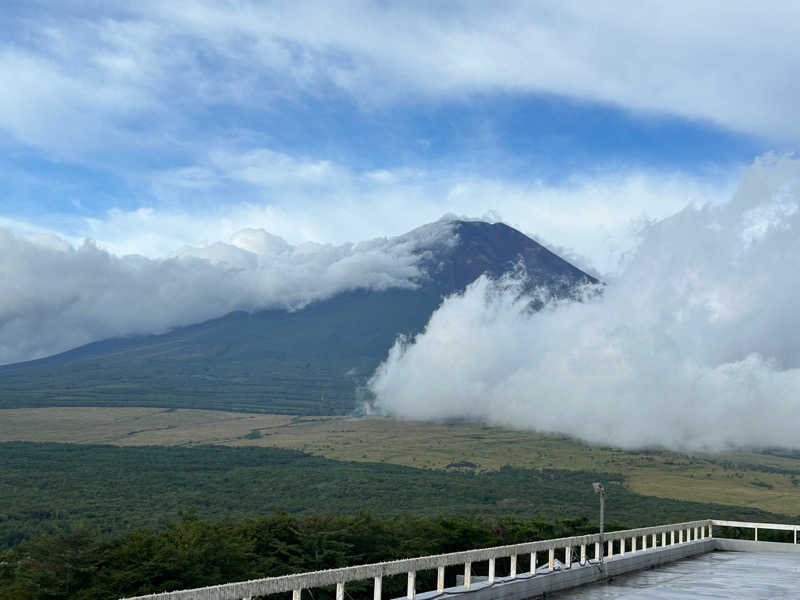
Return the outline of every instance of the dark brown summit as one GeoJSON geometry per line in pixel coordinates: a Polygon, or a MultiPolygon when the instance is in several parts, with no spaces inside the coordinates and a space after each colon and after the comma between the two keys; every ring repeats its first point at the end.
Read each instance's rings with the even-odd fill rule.
{"type": "Polygon", "coordinates": [[[578,285],[598,282],[595,278],[585,273],[532,239],[506,224],[475,221],[452,221],[453,231],[458,237],[458,245],[450,249],[440,249],[428,268],[432,277],[444,290],[460,291],[484,273],[497,279],[523,265],[531,284],[547,287],[554,295],[563,296],[578,285]]]}

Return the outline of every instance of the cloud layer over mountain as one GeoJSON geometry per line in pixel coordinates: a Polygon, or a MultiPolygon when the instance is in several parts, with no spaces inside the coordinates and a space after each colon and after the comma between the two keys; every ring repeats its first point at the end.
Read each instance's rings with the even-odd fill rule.
{"type": "Polygon", "coordinates": [[[417,264],[422,256],[415,251],[432,243],[449,243],[452,233],[448,221],[442,221],[399,238],[377,239],[359,244],[327,245],[310,243],[294,246],[262,230],[248,229],[236,233],[230,242],[185,248],[169,259],[150,259],[139,255],[116,256],[87,241],[76,248],[54,235],[19,237],[6,228],[0,230],[0,364],[48,355],[95,340],[139,333],[154,333],[224,315],[230,311],[272,308],[293,309],[345,290],[360,288],[378,290],[393,287],[413,287],[421,274],[417,264]]]}
{"type": "Polygon", "coordinates": [[[463,295],[449,298],[433,316],[425,332],[409,343],[399,340],[371,382],[377,409],[402,417],[421,419],[470,418],[508,426],[565,432],[593,442],[635,447],[657,445],[681,448],[722,448],[733,444],[798,446],[800,418],[800,261],[800,159],[766,157],[757,161],[745,174],[735,195],[728,203],[687,208],[672,217],[650,226],[624,272],[597,296],[588,295],[584,303],[552,303],[543,311],[531,314],[513,282],[478,281],[463,295]]]}
{"type": "MultiPolygon", "coordinates": [[[[232,310],[292,306],[357,286],[404,285],[417,274],[410,246],[400,238],[353,244],[343,240],[365,239],[364,232],[405,231],[448,212],[476,216],[498,207],[503,214],[491,216],[546,241],[567,245],[602,271],[614,268],[620,256],[631,245],[631,221],[673,213],[683,206],[716,197],[727,187],[680,175],[641,172],[574,177],[556,186],[540,182],[524,185],[484,179],[411,172],[354,172],[334,163],[292,162],[287,156],[262,153],[243,162],[226,155],[219,162],[235,163],[235,171],[219,173],[209,166],[200,173],[174,172],[170,177],[211,196],[225,193],[214,183],[219,179],[269,178],[269,194],[286,200],[286,208],[243,202],[225,205],[211,212],[172,206],[131,210],[112,209],[102,218],[59,220],[51,228],[0,217],[0,364],[44,356],[111,336],[162,332],[171,328],[221,316],[232,310]],[[335,240],[330,244],[285,242],[272,234],[247,232],[255,224],[290,240],[335,240]],[[147,314],[141,314],[139,299],[145,299],[147,314]]],[[[557,248],[567,258],[575,259],[567,248],[557,248]]]]}

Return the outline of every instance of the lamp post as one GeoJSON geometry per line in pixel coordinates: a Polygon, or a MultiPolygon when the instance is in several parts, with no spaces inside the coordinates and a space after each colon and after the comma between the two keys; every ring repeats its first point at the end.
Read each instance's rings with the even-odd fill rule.
{"type": "Polygon", "coordinates": [[[598,557],[600,564],[604,566],[604,507],[605,489],[602,483],[596,482],[592,484],[595,493],[600,496],[600,526],[599,524],[600,549],[598,557]]]}

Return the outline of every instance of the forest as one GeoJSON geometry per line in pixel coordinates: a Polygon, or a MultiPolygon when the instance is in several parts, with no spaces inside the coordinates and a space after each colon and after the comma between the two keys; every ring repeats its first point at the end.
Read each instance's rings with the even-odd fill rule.
{"type": "MultiPolygon", "coordinates": [[[[63,529],[53,535],[34,537],[5,552],[0,564],[0,600],[99,600],[272,576],[424,555],[588,533],[595,529],[586,519],[547,522],[533,519],[462,517],[419,517],[405,515],[385,520],[368,515],[294,517],[284,513],[236,522],[229,520],[207,522],[188,514],[160,529],[142,528],[108,539],[84,523],[63,529]]],[[[402,596],[406,578],[388,577],[383,584],[386,597],[402,596]]],[[[371,581],[347,586],[350,597],[371,597],[371,581]]],[[[419,587],[435,587],[435,573],[419,573],[419,587]]],[[[322,589],[309,592],[309,600],[330,599],[332,590],[322,589]]],[[[456,568],[446,572],[448,586],[455,584],[456,568]]],[[[480,575],[483,565],[476,565],[475,573],[480,575]]]]}
{"type": "MultiPolygon", "coordinates": [[[[507,468],[482,473],[441,471],[375,463],[338,461],[278,448],[206,446],[194,447],[127,447],[15,442],[0,445],[0,600],[106,599],[238,580],[578,534],[596,531],[598,503],[590,483],[603,480],[608,490],[607,516],[613,527],[631,527],[712,517],[748,520],[783,521],[787,518],[753,509],[669,500],[636,494],[627,489],[620,475],[581,471],[507,468]]],[[[404,581],[389,579],[385,584],[386,594],[401,595],[404,581]]],[[[322,600],[330,590],[319,590],[309,600],[322,600]]],[[[355,586],[348,592],[354,598],[364,591],[355,586]]],[[[419,574],[421,587],[429,575],[419,574]]]]}
{"type": "Polygon", "coordinates": [[[206,446],[194,447],[128,447],[16,442],[0,444],[0,547],[10,548],[35,535],[51,534],[85,520],[101,535],[117,535],[142,527],[162,528],[187,511],[209,520],[231,519],[236,521],[284,512],[294,515],[349,515],[367,512],[382,518],[405,514],[440,516],[507,516],[544,519],[580,518],[597,519],[598,503],[591,486],[593,481],[604,481],[609,492],[607,518],[637,526],[710,517],[746,520],[787,521],[786,517],[751,508],[665,499],[637,494],[625,487],[623,475],[574,470],[505,468],[481,473],[443,471],[377,463],[339,461],[279,448],[206,446]]]}

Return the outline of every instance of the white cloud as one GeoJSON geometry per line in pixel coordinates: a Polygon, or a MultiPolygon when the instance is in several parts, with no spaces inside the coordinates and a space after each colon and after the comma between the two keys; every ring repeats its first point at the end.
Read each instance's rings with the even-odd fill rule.
{"type": "Polygon", "coordinates": [[[0,91],[0,126],[23,142],[70,155],[107,148],[112,144],[147,147],[156,139],[163,146],[185,146],[188,122],[206,109],[221,105],[265,109],[282,100],[344,92],[365,107],[440,98],[460,98],[472,93],[545,93],[616,105],[635,111],[664,113],[704,121],[749,134],[796,142],[800,136],[795,110],[800,93],[795,76],[800,50],[795,42],[800,6],[792,2],[651,2],[617,1],[587,6],[583,1],[554,2],[465,3],[447,11],[437,4],[355,2],[344,6],[323,2],[283,3],[241,2],[233,11],[228,3],[208,1],[190,5],[158,2],[110,5],[92,16],[54,5],[31,18],[9,16],[14,25],[0,46],[0,76],[15,83],[0,91]]]}
{"type": "Polygon", "coordinates": [[[556,183],[508,181],[449,171],[400,169],[360,172],[334,162],[305,159],[263,148],[239,153],[214,151],[193,169],[169,170],[154,177],[153,186],[160,205],[128,211],[112,210],[102,217],[73,220],[68,234],[72,240],[88,237],[115,254],[141,253],[151,257],[170,256],[178,247],[225,240],[243,228],[263,228],[295,243],[314,241],[337,243],[380,236],[395,236],[448,213],[472,217],[499,214],[505,222],[547,243],[572,258],[603,273],[616,271],[621,256],[636,243],[638,224],[671,215],[687,205],[717,202],[729,196],[736,177],[736,171],[717,178],[693,177],[686,174],[642,171],[589,173],[556,183]],[[216,202],[220,196],[235,196],[239,201],[216,202]]]}
{"type": "Polygon", "coordinates": [[[131,81],[115,76],[113,65],[87,65],[83,50],[75,49],[69,30],[57,32],[37,32],[44,37],[43,42],[53,55],[0,43],[0,79],[14,84],[0,87],[0,128],[23,143],[41,148],[59,156],[81,158],[100,148],[133,148],[150,144],[162,136],[146,135],[129,125],[146,115],[150,119],[159,112],[158,86],[148,81],[131,81]]]}
{"type": "Polygon", "coordinates": [[[553,303],[540,313],[530,314],[512,286],[480,280],[463,295],[448,299],[413,343],[398,343],[372,381],[378,408],[403,417],[430,419],[465,417],[503,425],[568,433],[592,442],[635,447],[658,445],[681,448],[721,448],[733,445],[797,447],[800,422],[800,340],[795,333],[800,322],[797,300],[800,283],[800,159],[766,157],[756,162],[744,175],[737,192],[728,203],[687,208],[672,217],[649,226],[623,273],[606,287],[601,297],[589,297],[582,303],[553,303]]]}
{"type": "MultiPolygon", "coordinates": [[[[303,244],[296,247],[262,230],[244,230],[235,234],[230,242],[183,248],[174,258],[150,259],[139,255],[115,256],[88,242],[76,248],[56,236],[20,237],[0,227],[0,363],[36,358],[107,337],[159,332],[241,310],[298,308],[342,291],[361,288],[379,290],[394,287],[414,287],[420,275],[418,248],[429,241],[417,235],[395,239],[379,239],[357,245],[303,244]]],[[[444,224],[436,229],[436,235],[446,240],[450,229],[444,224]]]]}

